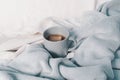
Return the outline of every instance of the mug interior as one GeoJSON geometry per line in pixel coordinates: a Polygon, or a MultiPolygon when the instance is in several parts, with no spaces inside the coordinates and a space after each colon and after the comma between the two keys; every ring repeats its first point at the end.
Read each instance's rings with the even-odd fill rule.
{"type": "Polygon", "coordinates": [[[44,33],[43,35],[45,39],[48,40],[47,37],[48,39],[48,36],[56,34],[64,36],[66,38],[64,40],[68,38],[69,34],[69,31],[66,29],[62,27],[54,27],[47,29],[44,33]]]}

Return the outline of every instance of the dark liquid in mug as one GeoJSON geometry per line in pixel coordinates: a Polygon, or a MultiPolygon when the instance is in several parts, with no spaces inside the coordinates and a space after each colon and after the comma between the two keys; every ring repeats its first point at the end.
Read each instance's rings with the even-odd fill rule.
{"type": "Polygon", "coordinates": [[[60,41],[65,39],[66,38],[62,35],[58,34],[52,34],[48,36],[47,39],[51,41],[60,41]]]}

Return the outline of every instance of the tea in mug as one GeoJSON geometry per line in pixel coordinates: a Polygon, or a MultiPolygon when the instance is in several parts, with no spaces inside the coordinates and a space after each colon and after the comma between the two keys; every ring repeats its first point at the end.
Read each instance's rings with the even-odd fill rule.
{"type": "Polygon", "coordinates": [[[58,34],[52,34],[50,35],[49,35],[47,39],[51,41],[60,41],[65,39],[66,38],[62,35],[58,34]]]}

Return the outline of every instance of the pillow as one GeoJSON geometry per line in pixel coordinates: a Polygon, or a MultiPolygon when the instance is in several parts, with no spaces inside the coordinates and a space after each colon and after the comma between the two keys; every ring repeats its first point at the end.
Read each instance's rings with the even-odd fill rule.
{"type": "Polygon", "coordinates": [[[45,18],[51,16],[60,17],[64,18],[65,17],[75,17],[80,15],[85,11],[89,10],[93,10],[94,6],[94,0],[0,0],[0,32],[5,35],[11,36],[21,34],[29,34],[38,31],[38,27],[40,27],[40,22],[45,18]]]}

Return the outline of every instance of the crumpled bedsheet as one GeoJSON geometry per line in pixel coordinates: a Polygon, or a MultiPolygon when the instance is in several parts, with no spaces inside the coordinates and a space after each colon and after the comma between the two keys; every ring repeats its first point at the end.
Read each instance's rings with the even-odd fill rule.
{"type": "Polygon", "coordinates": [[[78,43],[78,47],[74,50],[74,56],[70,58],[53,58],[47,50],[45,49],[43,44],[28,44],[24,45],[24,50],[22,46],[20,49],[22,49],[21,54],[20,54],[12,60],[11,60],[6,64],[0,64],[0,80],[113,80],[114,78],[113,70],[112,69],[112,65],[111,61],[115,59],[115,57],[116,53],[120,46],[120,17],[118,16],[109,16],[109,17],[99,12],[95,11],[91,11],[86,13],[79,19],[65,19],[49,18],[45,20],[46,23],[42,25],[45,29],[49,27],[55,26],[64,27],[70,31],[71,35],[72,36],[76,39],[78,43]],[[84,39],[81,44],[81,39],[84,39]]]}
{"type": "Polygon", "coordinates": [[[108,1],[107,1],[101,5],[100,6],[97,10],[98,11],[108,16],[111,16],[120,15],[120,1],[118,0],[110,0],[108,1]]]}
{"type": "Polygon", "coordinates": [[[88,21],[92,21],[88,23],[94,23],[86,27],[85,27],[87,23],[84,25],[75,27],[74,23],[70,23],[74,20],[69,21],[69,25],[70,24],[74,26],[68,26],[68,24],[65,24],[66,20],[62,22],[61,21],[63,20],[58,20],[54,18],[50,20],[53,22],[47,25],[56,26],[60,26],[64,24],[64,27],[69,30],[72,35],[70,36],[74,36],[76,35],[75,39],[79,42],[80,40],[84,38],[84,40],[81,45],[80,43],[77,48],[77,49],[74,50],[74,57],[70,58],[52,58],[52,57],[42,44],[30,44],[24,45],[24,49],[21,53],[20,55],[19,55],[8,63],[7,65],[2,65],[1,63],[0,70],[0,80],[47,80],[66,80],[64,79],[71,80],[105,80],[109,79],[109,80],[114,78],[114,74],[113,74],[111,62],[114,58],[114,55],[117,49],[119,48],[120,44],[120,28],[117,17],[107,17],[104,15],[97,12],[90,12],[84,15],[87,16],[85,21],[87,21],[87,19],[89,19],[88,21]],[[95,14],[96,17],[92,18],[91,16],[91,18],[88,16],[95,14]],[[101,16],[100,18],[102,19],[98,20],[97,20],[97,16],[98,17],[101,16]],[[92,20],[96,20],[95,24],[94,21],[92,20]],[[82,29],[83,27],[83,31],[82,29]]]}

